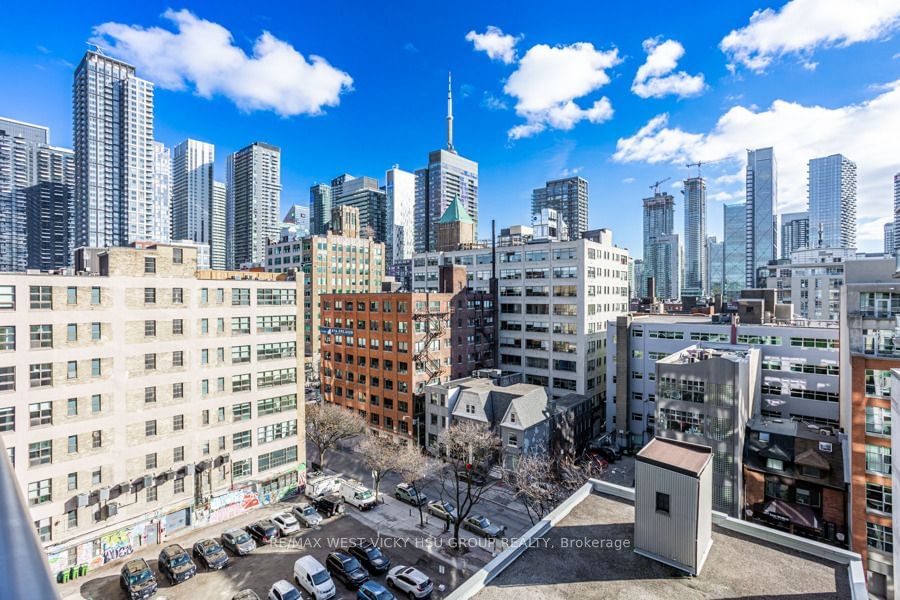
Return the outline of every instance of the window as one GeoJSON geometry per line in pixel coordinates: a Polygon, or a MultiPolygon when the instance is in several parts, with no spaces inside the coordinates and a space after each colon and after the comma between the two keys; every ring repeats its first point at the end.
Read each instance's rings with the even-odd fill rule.
{"type": "Polygon", "coordinates": [[[100,394],[95,394],[91,396],[91,408],[93,414],[99,414],[102,410],[102,398],[100,394]]]}
{"type": "Polygon", "coordinates": [[[177,382],[172,384],[172,394],[174,399],[179,399],[184,397],[184,384],[181,382],[177,382]]]}
{"type": "Polygon", "coordinates": [[[866,434],[889,436],[891,435],[891,409],[872,406],[866,406],[866,434]]]}
{"type": "Polygon", "coordinates": [[[76,490],[78,487],[78,478],[77,473],[69,473],[67,476],[67,489],[70,491],[76,490]]]}
{"type": "Polygon", "coordinates": [[[180,462],[184,461],[184,446],[174,447],[173,454],[173,462],[180,462]]]}
{"type": "Polygon", "coordinates": [[[28,484],[28,495],[29,505],[39,505],[51,501],[51,479],[39,480],[41,481],[33,482],[28,484]]]}
{"type": "Polygon", "coordinates": [[[184,477],[180,477],[174,480],[174,493],[177,494],[183,493],[185,488],[184,477]]]}
{"type": "Polygon", "coordinates": [[[151,274],[156,272],[156,259],[153,257],[144,257],[144,273],[151,274]]]}
{"type": "Polygon", "coordinates": [[[67,441],[67,451],[69,454],[78,453],[78,435],[69,435],[67,441]]]}
{"type": "Polygon", "coordinates": [[[173,335],[183,335],[184,331],[184,323],[182,319],[174,319],[172,322],[172,331],[173,335]]]}
{"type": "Polygon", "coordinates": [[[655,508],[656,512],[661,513],[668,515],[670,514],[670,495],[665,493],[660,492],[656,492],[655,508]]]}
{"type": "Polygon", "coordinates": [[[297,403],[296,394],[291,394],[265,399],[257,400],[257,412],[260,417],[290,410],[296,409],[297,403]]]}
{"type": "Polygon", "coordinates": [[[257,384],[259,389],[294,383],[296,382],[296,368],[287,368],[268,371],[263,371],[258,374],[257,384]]]}
{"type": "Polygon", "coordinates": [[[77,361],[68,361],[67,366],[67,379],[71,380],[72,379],[77,379],[78,373],[77,365],[77,361]]]}
{"type": "Polygon", "coordinates": [[[52,463],[52,441],[46,440],[29,444],[29,466],[36,466],[52,463]]]}
{"type": "Polygon", "coordinates": [[[509,433],[508,436],[507,440],[508,446],[513,447],[513,448],[518,447],[518,438],[517,434],[513,433],[509,433]]]}
{"type": "Polygon", "coordinates": [[[72,342],[77,341],[77,324],[71,323],[67,325],[67,341],[72,342]]]}
{"type": "Polygon", "coordinates": [[[231,329],[232,335],[250,335],[250,317],[232,317],[231,322],[231,329]]]}
{"type": "Polygon", "coordinates": [[[149,354],[145,354],[145,370],[156,370],[156,354],[152,353],[147,353],[149,354]]]}
{"type": "Polygon", "coordinates": [[[0,391],[15,391],[15,366],[9,366],[7,367],[0,367],[0,391]]]}
{"type": "Polygon", "coordinates": [[[889,514],[892,514],[892,487],[880,484],[866,482],[866,501],[867,509],[889,514]]]}
{"type": "Polygon", "coordinates": [[[145,337],[153,337],[157,335],[156,320],[145,320],[144,327],[144,333],[145,337]]]}
{"type": "Polygon", "coordinates": [[[157,422],[154,420],[145,421],[145,436],[150,437],[157,435],[157,422]]]}
{"type": "Polygon", "coordinates": [[[67,416],[77,416],[78,412],[78,403],[77,398],[69,398],[67,401],[67,416]]]}
{"type": "Polygon", "coordinates": [[[153,502],[157,501],[157,495],[158,491],[156,486],[153,486],[146,488],[146,502],[153,502]]]}
{"type": "Polygon", "coordinates": [[[37,533],[41,542],[43,543],[51,541],[52,537],[51,518],[46,518],[34,522],[37,533]]]}
{"type": "Polygon", "coordinates": [[[148,287],[144,289],[144,300],[145,304],[156,304],[156,289],[148,287]]]}
{"type": "Polygon", "coordinates": [[[156,386],[151,386],[149,387],[145,387],[144,393],[145,397],[145,403],[155,403],[157,399],[156,386]]]}
{"type": "Polygon", "coordinates": [[[30,309],[52,309],[52,290],[51,286],[30,286],[30,309]]]}
{"type": "Polygon", "coordinates": [[[258,456],[257,461],[257,472],[262,472],[270,469],[279,467],[297,460],[297,448],[295,444],[286,448],[278,450],[258,456]]]}
{"type": "Polygon", "coordinates": [[[0,327],[0,351],[10,351],[15,350],[15,325],[5,325],[0,327]]]}
{"type": "Polygon", "coordinates": [[[99,429],[92,432],[92,448],[102,448],[102,433],[99,429]]]}
{"type": "Polygon", "coordinates": [[[183,351],[174,351],[172,357],[172,367],[184,367],[184,358],[183,351]]]}
{"type": "Polygon", "coordinates": [[[91,287],[91,305],[101,305],[101,287],[91,287]]]}
{"type": "Polygon", "coordinates": [[[31,387],[37,387],[52,386],[52,364],[50,363],[30,364],[30,381],[31,387]]]}
{"type": "Polygon", "coordinates": [[[0,432],[11,431],[15,430],[15,407],[4,407],[0,409],[0,432]]]}
{"type": "Polygon", "coordinates": [[[173,264],[183,264],[183,249],[179,248],[173,248],[173,256],[172,260],[173,264]]]}
{"type": "Polygon", "coordinates": [[[98,468],[92,471],[91,481],[93,485],[98,485],[102,483],[102,470],[98,468]]]}
{"type": "Polygon", "coordinates": [[[872,472],[884,475],[892,475],[891,460],[891,448],[888,446],[882,446],[866,444],[866,470],[872,472]]]}
{"type": "Polygon", "coordinates": [[[145,469],[149,470],[156,469],[158,464],[157,457],[157,453],[150,453],[145,456],[145,469]]]}
{"type": "Polygon", "coordinates": [[[180,431],[184,429],[184,415],[174,415],[173,418],[173,431],[180,431]]]}
{"type": "Polygon", "coordinates": [[[97,341],[101,339],[102,333],[102,326],[100,322],[95,322],[91,324],[91,340],[97,341]]]}
{"type": "Polygon", "coordinates": [[[249,420],[251,417],[251,403],[247,402],[243,403],[232,405],[233,421],[240,421],[249,420]]]}
{"type": "Polygon", "coordinates": [[[232,306],[250,306],[250,292],[249,288],[232,288],[232,306]]]}
{"type": "Polygon", "coordinates": [[[252,435],[251,430],[245,430],[245,431],[234,433],[232,436],[232,449],[237,450],[250,447],[252,444],[252,435]]]}
{"type": "Polygon", "coordinates": [[[67,305],[77,305],[77,287],[67,287],[67,305]]]}
{"type": "Polygon", "coordinates": [[[259,445],[283,438],[295,436],[297,432],[297,424],[295,419],[274,424],[258,427],[257,431],[258,435],[258,443],[259,445]]]}
{"type": "Polygon", "coordinates": [[[232,364],[250,363],[251,359],[251,351],[249,345],[242,346],[231,346],[231,360],[232,364]]]}
{"type": "Polygon", "coordinates": [[[876,549],[889,554],[893,554],[893,532],[891,526],[886,526],[870,522],[867,522],[867,545],[872,548],[876,549]]]}
{"type": "Polygon", "coordinates": [[[32,349],[51,348],[53,347],[52,340],[52,325],[32,325],[30,328],[30,346],[32,349]]]}
{"type": "Polygon", "coordinates": [[[98,377],[102,375],[102,364],[101,359],[97,358],[93,358],[91,361],[91,375],[94,377],[98,377]]]}
{"type": "Polygon", "coordinates": [[[52,424],[52,402],[42,402],[40,403],[34,403],[29,405],[30,422],[30,426],[33,427],[52,424]]]}
{"type": "Polygon", "coordinates": [[[232,392],[249,391],[251,388],[251,377],[249,373],[245,374],[232,375],[232,392]]]}
{"type": "Polygon", "coordinates": [[[9,285],[0,285],[0,310],[15,310],[15,286],[9,285]]]}
{"type": "Polygon", "coordinates": [[[244,459],[246,460],[236,461],[233,463],[232,474],[235,479],[250,476],[252,473],[252,459],[244,459]]]}

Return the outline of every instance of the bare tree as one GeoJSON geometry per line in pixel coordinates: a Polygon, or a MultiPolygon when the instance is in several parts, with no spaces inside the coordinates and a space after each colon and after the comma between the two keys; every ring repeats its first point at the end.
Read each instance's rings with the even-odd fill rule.
{"type": "Polygon", "coordinates": [[[444,464],[439,473],[442,489],[454,502],[457,513],[453,526],[453,537],[450,548],[461,549],[460,538],[461,523],[468,517],[481,500],[485,492],[496,484],[498,480],[483,478],[478,471],[484,471],[496,457],[500,444],[500,438],[487,427],[471,422],[463,421],[452,425],[441,433],[438,438],[438,446],[444,449],[444,464]]]}
{"type": "MultiPolygon", "coordinates": [[[[402,446],[397,458],[397,471],[406,482],[414,488],[417,499],[420,495],[426,481],[437,471],[438,463],[426,454],[418,447],[414,445],[402,446]]],[[[422,503],[417,503],[420,520],[420,526],[424,528],[424,517],[422,503]]]]}
{"type": "Polygon", "coordinates": [[[592,477],[597,475],[593,463],[577,464],[569,456],[553,456],[542,448],[537,448],[519,457],[514,470],[505,474],[505,479],[516,492],[516,496],[522,503],[533,524],[537,523],[592,477]]]}
{"type": "Polygon", "coordinates": [[[367,436],[360,444],[357,450],[362,456],[364,465],[373,473],[374,489],[376,501],[379,497],[380,482],[390,473],[397,471],[400,464],[399,459],[403,446],[390,437],[386,436],[367,436]]]}
{"type": "Polygon", "coordinates": [[[327,451],[336,448],[339,442],[361,434],[365,431],[365,422],[356,412],[328,402],[323,402],[314,405],[308,406],[306,410],[306,427],[307,439],[317,446],[319,453],[319,461],[321,470],[325,468],[325,456],[327,451]]]}

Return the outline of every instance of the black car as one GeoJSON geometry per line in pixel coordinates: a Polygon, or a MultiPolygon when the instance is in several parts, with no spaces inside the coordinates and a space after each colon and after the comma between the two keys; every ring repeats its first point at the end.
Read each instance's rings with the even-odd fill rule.
{"type": "Polygon", "coordinates": [[[174,585],[188,580],[197,574],[197,569],[189,554],[185,551],[183,547],[177,544],[173,544],[164,548],[160,553],[158,559],[158,567],[161,573],[167,576],[170,582],[174,585]]]}
{"type": "Polygon", "coordinates": [[[142,600],[150,597],[156,593],[158,589],[157,582],[152,571],[147,563],[144,559],[135,559],[127,562],[122,568],[120,572],[120,586],[126,592],[126,597],[132,600],[142,600]]]}
{"type": "Polygon", "coordinates": [[[229,563],[229,558],[221,545],[213,539],[206,539],[196,542],[193,546],[193,556],[209,570],[218,570],[226,567],[229,563]]]}
{"type": "Polygon", "coordinates": [[[329,494],[325,496],[317,499],[312,503],[316,509],[324,518],[328,518],[340,514],[344,512],[343,504],[343,500],[338,494],[329,494]]]}
{"type": "Polygon", "coordinates": [[[369,573],[363,568],[358,560],[345,552],[337,551],[329,554],[326,560],[325,567],[332,577],[339,579],[345,583],[350,589],[356,589],[369,579],[369,573]]]}
{"type": "Polygon", "coordinates": [[[359,560],[362,565],[371,573],[380,574],[385,572],[390,568],[391,562],[389,558],[375,545],[367,541],[349,545],[347,552],[352,556],[359,560]]]}
{"type": "Polygon", "coordinates": [[[618,460],[619,456],[611,449],[607,447],[602,447],[596,450],[596,452],[599,456],[606,460],[608,463],[612,463],[618,460]]]}
{"type": "Polygon", "coordinates": [[[486,478],[475,470],[460,470],[458,473],[459,480],[462,482],[469,482],[472,486],[481,487],[486,484],[486,478]]]}
{"type": "Polygon", "coordinates": [[[279,533],[278,527],[270,520],[266,519],[253,522],[247,529],[247,530],[257,543],[261,545],[270,544],[278,537],[279,533]]]}

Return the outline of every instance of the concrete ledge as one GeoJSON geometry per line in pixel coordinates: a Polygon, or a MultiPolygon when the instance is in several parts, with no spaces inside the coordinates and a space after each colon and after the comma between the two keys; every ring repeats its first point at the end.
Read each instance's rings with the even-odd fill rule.
{"type": "Polygon", "coordinates": [[[538,539],[544,535],[555,525],[565,517],[594,490],[594,485],[590,482],[584,485],[575,492],[560,505],[520,537],[509,547],[474,574],[448,596],[446,600],[467,600],[475,595],[501,573],[532,545],[533,541],[538,539]]]}

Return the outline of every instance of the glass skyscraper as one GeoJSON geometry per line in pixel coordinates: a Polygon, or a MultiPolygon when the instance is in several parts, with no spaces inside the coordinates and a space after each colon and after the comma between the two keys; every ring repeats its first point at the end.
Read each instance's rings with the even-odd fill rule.
{"type": "Polygon", "coordinates": [[[810,221],[808,212],[798,212],[794,213],[784,213],[781,217],[781,248],[780,257],[784,259],[790,259],[791,253],[797,250],[810,247],[810,221]]]}
{"type": "Polygon", "coordinates": [[[712,295],[722,294],[724,290],[724,274],[725,270],[724,259],[724,253],[725,249],[724,242],[717,241],[716,236],[711,236],[707,238],[706,246],[707,256],[707,282],[709,294],[712,295]]]}
{"type": "Polygon", "coordinates": [[[329,228],[333,203],[332,189],[331,185],[323,183],[317,183],[310,187],[310,233],[314,235],[323,235],[329,228]]]}
{"type": "Polygon", "coordinates": [[[821,239],[821,247],[842,248],[856,248],[856,240],[857,168],[854,162],[840,154],[808,160],[808,175],[810,234],[813,246],[818,247],[821,239]]]}
{"type": "Polygon", "coordinates": [[[386,221],[387,205],[385,191],[379,187],[377,179],[364,176],[345,180],[340,188],[342,194],[336,195],[334,186],[332,186],[333,206],[353,206],[359,210],[359,228],[361,235],[366,228],[371,230],[369,235],[374,236],[375,241],[384,242],[386,238],[386,221]]]}
{"type": "Polygon", "coordinates": [[[210,245],[211,261],[214,254],[219,254],[212,247],[212,237],[214,198],[214,177],[215,145],[192,139],[188,139],[175,146],[173,153],[172,237],[176,240],[187,240],[210,245]]]}
{"type": "Polygon", "coordinates": [[[745,224],[746,234],[745,285],[752,288],[757,286],[757,274],[758,270],[777,258],[776,242],[777,238],[776,224],[777,216],[777,167],[773,147],[747,151],[746,184],[746,207],[745,224]]]}
{"type": "Polygon", "coordinates": [[[685,201],[684,210],[684,280],[682,286],[682,295],[698,297],[703,295],[708,291],[706,243],[707,208],[706,185],[704,180],[700,177],[685,179],[683,191],[685,201]]]}
{"type": "Polygon", "coordinates": [[[729,300],[734,300],[741,290],[745,288],[746,277],[745,273],[746,265],[746,252],[747,248],[746,239],[747,234],[746,221],[746,204],[724,205],[724,234],[723,281],[725,298],[729,300]]]}
{"type": "Polygon", "coordinates": [[[555,209],[568,227],[569,239],[579,239],[588,228],[588,214],[589,194],[588,181],[576,176],[557,180],[547,181],[545,187],[534,189],[532,193],[532,215],[539,215],[542,209],[547,208],[555,209]]]}
{"type": "Polygon", "coordinates": [[[73,136],[76,161],[74,227],[75,245],[96,247],[121,246],[140,240],[153,240],[155,223],[159,222],[153,196],[154,150],[153,83],[137,77],[133,66],[95,51],[88,51],[76,69],[73,88],[73,136]]]}
{"type": "Polygon", "coordinates": [[[647,280],[652,277],[655,281],[656,297],[663,299],[674,299],[680,297],[679,273],[672,271],[672,264],[680,265],[680,251],[677,247],[679,238],[674,233],[674,198],[671,194],[655,192],[654,196],[643,199],[643,252],[644,268],[641,289],[647,293],[647,280]],[[673,243],[677,248],[672,248],[673,243]]]}

